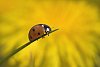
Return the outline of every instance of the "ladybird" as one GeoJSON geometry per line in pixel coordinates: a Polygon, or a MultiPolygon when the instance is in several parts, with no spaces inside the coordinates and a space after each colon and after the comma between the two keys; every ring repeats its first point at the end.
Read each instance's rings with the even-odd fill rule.
{"type": "Polygon", "coordinates": [[[48,25],[44,24],[38,24],[34,26],[30,29],[28,36],[30,41],[31,41],[37,38],[42,36],[44,34],[48,34],[49,36],[49,31],[50,33],[51,29],[48,25]]]}

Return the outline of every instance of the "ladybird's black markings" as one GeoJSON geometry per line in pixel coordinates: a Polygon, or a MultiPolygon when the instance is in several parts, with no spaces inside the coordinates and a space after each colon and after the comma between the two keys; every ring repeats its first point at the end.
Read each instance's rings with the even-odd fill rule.
{"type": "Polygon", "coordinates": [[[34,27],[32,30],[35,31],[34,27]]]}
{"type": "Polygon", "coordinates": [[[40,35],[40,33],[37,34],[40,35]]]}

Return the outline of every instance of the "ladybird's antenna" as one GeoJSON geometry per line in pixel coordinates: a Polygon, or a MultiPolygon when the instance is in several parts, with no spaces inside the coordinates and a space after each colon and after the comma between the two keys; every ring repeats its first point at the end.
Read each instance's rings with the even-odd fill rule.
{"type": "Polygon", "coordinates": [[[37,38],[33,40],[28,42],[25,44],[14,50],[8,55],[0,60],[0,66],[5,62],[11,57],[23,49],[28,46],[35,41],[41,38],[54,32],[60,29],[56,29],[54,30],[53,30],[49,32],[47,33],[49,34],[44,34],[40,37],[37,38]]]}

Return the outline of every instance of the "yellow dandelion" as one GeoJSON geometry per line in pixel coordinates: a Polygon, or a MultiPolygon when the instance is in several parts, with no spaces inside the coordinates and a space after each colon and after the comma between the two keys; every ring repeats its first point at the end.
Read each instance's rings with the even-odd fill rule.
{"type": "Polygon", "coordinates": [[[53,1],[45,1],[22,0],[8,0],[10,1],[4,0],[0,0],[0,59],[1,59],[15,49],[16,49],[24,44],[29,41],[28,38],[28,33],[30,29],[33,25],[39,24],[41,23],[49,25],[52,29],[59,28],[59,29],[60,30],[55,33],[49,35],[51,36],[46,36],[46,37],[37,41],[36,41],[10,58],[3,66],[4,67],[98,67],[100,66],[99,61],[100,63],[100,47],[99,43],[100,39],[100,28],[99,30],[100,24],[100,6],[99,8],[100,1],[98,0],[82,0],[76,1],[72,0],[64,1],[57,0],[53,1]]]}

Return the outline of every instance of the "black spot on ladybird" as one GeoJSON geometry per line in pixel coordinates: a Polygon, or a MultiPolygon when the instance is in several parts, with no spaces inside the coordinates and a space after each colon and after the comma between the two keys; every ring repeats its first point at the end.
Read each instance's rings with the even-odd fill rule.
{"type": "Polygon", "coordinates": [[[34,27],[32,30],[35,31],[34,27]]]}
{"type": "Polygon", "coordinates": [[[40,33],[37,34],[40,35],[40,33]]]}

